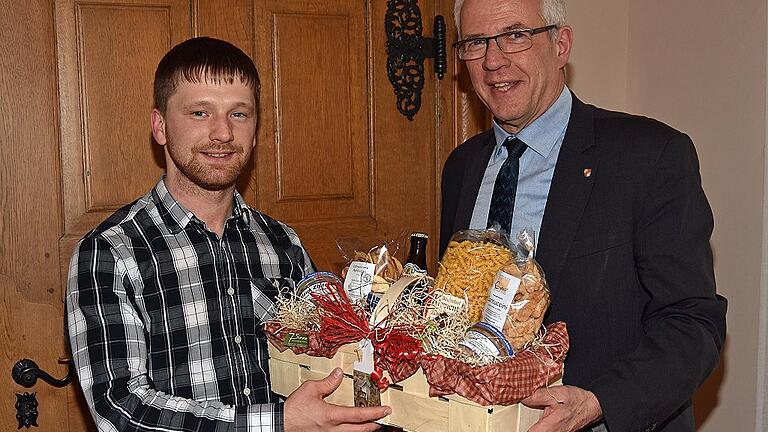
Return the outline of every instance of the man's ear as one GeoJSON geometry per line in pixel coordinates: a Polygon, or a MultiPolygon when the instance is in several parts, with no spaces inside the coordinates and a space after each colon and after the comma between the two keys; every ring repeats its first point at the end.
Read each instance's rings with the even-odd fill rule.
{"type": "Polygon", "coordinates": [[[555,40],[555,44],[558,58],[560,59],[561,67],[564,67],[568,62],[573,42],[573,32],[571,26],[565,25],[557,29],[557,39],[555,40]]]}
{"type": "Polygon", "coordinates": [[[151,112],[151,127],[153,136],[156,142],[160,145],[165,145],[167,141],[166,132],[166,124],[163,115],[159,110],[155,108],[151,112]]]}

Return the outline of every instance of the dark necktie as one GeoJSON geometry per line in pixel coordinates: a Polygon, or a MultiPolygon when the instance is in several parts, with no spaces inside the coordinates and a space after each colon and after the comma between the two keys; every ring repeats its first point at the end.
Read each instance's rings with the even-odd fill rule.
{"type": "Polygon", "coordinates": [[[526,149],[526,144],[517,138],[508,137],[503,144],[507,151],[507,157],[502,165],[495,181],[488,218],[488,228],[493,227],[494,223],[498,223],[501,229],[507,231],[511,229],[511,225],[519,173],[519,159],[526,149]]]}

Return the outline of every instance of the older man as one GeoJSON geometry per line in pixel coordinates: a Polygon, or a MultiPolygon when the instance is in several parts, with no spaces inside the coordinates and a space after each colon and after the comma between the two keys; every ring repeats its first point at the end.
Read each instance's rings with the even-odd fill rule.
{"type": "Polygon", "coordinates": [[[278,291],[314,270],[310,259],[293,229],[247,206],[234,185],[252,153],[257,125],[259,78],[253,62],[241,50],[226,42],[209,38],[197,38],[181,43],[168,52],[157,68],[154,88],[155,106],[151,114],[151,129],[156,142],[164,148],[167,173],[144,197],[121,209],[81,240],[71,261],[66,304],[70,342],[79,380],[99,431],[295,431],[318,430],[371,431],[379,426],[372,422],[390,413],[389,407],[351,408],[327,404],[322,398],[337,389],[343,377],[338,369],[321,381],[305,382],[283,403],[270,391],[267,344],[260,322],[269,315],[278,291]]]}
{"type": "Polygon", "coordinates": [[[494,115],[493,127],[462,144],[450,155],[443,169],[442,189],[441,252],[457,230],[495,226],[512,233],[530,227],[540,233],[536,257],[546,273],[553,299],[547,321],[566,321],[571,338],[571,349],[565,364],[564,385],[536,392],[523,403],[545,409],[543,417],[530,432],[595,430],[684,432],[694,430],[690,397],[717,364],[725,335],[726,300],[716,294],[709,238],[713,227],[712,214],[701,186],[695,150],[688,136],[654,120],[604,110],[582,103],[566,88],[565,73],[574,33],[566,23],[565,0],[457,0],[455,10],[460,39],[455,45],[459,58],[465,62],[476,93],[494,115]]]}

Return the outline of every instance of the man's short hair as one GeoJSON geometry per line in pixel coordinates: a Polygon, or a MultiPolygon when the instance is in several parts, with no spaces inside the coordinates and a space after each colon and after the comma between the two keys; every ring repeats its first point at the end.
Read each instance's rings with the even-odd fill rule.
{"type": "MultiPolygon", "coordinates": [[[[566,0],[540,0],[539,7],[539,14],[545,25],[554,25],[561,27],[566,24],[567,15],[566,4],[566,0]]],[[[460,17],[461,10],[465,0],[455,0],[454,7],[454,19],[460,39],[461,38],[460,17]]],[[[550,37],[554,40],[557,34],[555,31],[550,31],[550,37]]]]}
{"type": "Polygon", "coordinates": [[[172,48],[161,60],[156,70],[153,89],[154,107],[164,114],[166,110],[169,98],[174,94],[180,82],[184,81],[194,83],[219,83],[224,82],[232,84],[236,78],[253,89],[254,98],[258,101],[260,89],[260,82],[257,70],[252,60],[241,50],[229,42],[208,37],[197,37],[185,41],[172,48]]]}

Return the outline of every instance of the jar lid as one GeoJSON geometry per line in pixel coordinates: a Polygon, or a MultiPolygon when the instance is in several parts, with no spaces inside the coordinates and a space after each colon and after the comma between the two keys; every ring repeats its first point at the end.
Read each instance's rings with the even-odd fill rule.
{"type": "Polygon", "coordinates": [[[300,298],[314,303],[311,293],[315,293],[317,295],[326,295],[332,292],[332,285],[343,286],[343,280],[333,273],[329,272],[316,272],[307,275],[298,282],[296,290],[296,296],[300,298]]]}

